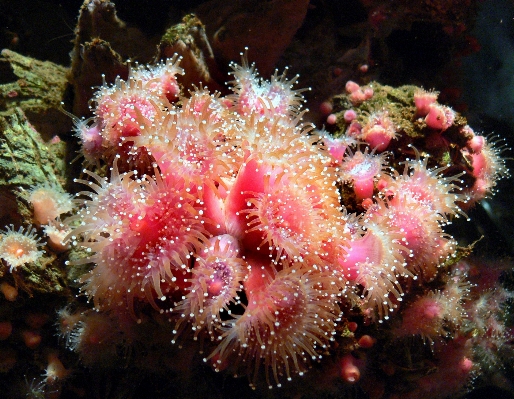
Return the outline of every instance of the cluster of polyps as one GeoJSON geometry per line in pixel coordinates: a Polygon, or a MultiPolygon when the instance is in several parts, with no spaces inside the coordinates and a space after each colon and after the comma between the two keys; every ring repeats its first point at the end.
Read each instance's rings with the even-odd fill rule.
{"type": "MultiPolygon", "coordinates": [[[[136,69],[128,79],[100,89],[94,99],[96,116],[91,129],[99,135],[94,153],[86,153],[88,158],[114,159],[109,180],[85,170],[95,181],[80,180],[94,191],[84,191],[79,212],[67,222],[76,226],[71,235],[89,255],[71,264],[94,263],[93,268],[80,279],[85,294],[91,298],[99,312],[128,311],[141,323],[140,314],[154,310],[170,316],[170,341],[192,329],[194,338],[201,336],[211,338],[213,349],[205,358],[217,370],[230,369],[237,374],[248,374],[254,384],[262,367],[269,385],[305,372],[312,361],[317,361],[335,337],[343,303],[359,307],[375,320],[387,319],[417,278],[419,284],[434,279],[438,266],[454,252],[453,239],[441,231],[449,216],[461,213],[455,202],[461,200],[452,179],[444,178],[419,158],[407,164],[403,174],[386,172],[386,155],[376,155],[364,145],[340,159],[333,159],[335,145],[303,123],[300,92],[292,88],[294,82],[276,74],[269,83],[259,78],[247,63],[234,67],[233,95],[225,97],[201,87],[180,98],[165,88],[174,87],[175,74],[182,72],[176,58],[155,68],[136,69]],[[354,188],[367,211],[362,215],[347,215],[340,193],[342,183],[354,188]],[[140,176],[136,171],[120,172],[136,160],[154,173],[140,176]],[[364,163],[374,158],[375,169],[364,163]]],[[[381,151],[389,145],[382,141],[377,151],[381,151]]]]}

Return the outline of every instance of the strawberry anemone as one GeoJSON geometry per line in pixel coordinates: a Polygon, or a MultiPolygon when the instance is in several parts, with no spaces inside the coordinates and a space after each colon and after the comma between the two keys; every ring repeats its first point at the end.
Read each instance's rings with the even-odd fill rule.
{"type": "Polygon", "coordinates": [[[137,136],[141,133],[141,124],[148,120],[152,120],[159,111],[159,98],[144,87],[145,81],[129,78],[126,82],[118,77],[112,86],[103,85],[92,100],[95,105],[94,112],[102,127],[101,134],[104,140],[104,146],[115,149],[120,145],[123,140],[137,136]]]}
{"type": "Polygon", "coordinates": [[[363,127],[361,133],[358,137],[368,144],[373,150],[380,152],[384,151],[389,145],[392,140],[397,138],[396,127],[390,118],[387,111],[371,114],[368,121],[363,127]]]}
{"type": "Polygon", "coordinates": [[[136,80],[140,80],[144,82],[147,90],[158,97],[166,104],[167,102],[171,103],[179,99],[180,89],[176,75],[184,75],[184,70],[179,65],[181,58],[176,53],[174,56],[165,60],[150,68],[145,66],[139,66],[131,70],[131,77],[136,80]]]}
{"type": "Polygon", "coordinates": [[[259,115],[253,114],[241,117],[239,121],[240,131],[239,130],[240,146],[244,152],[246,159],[252,154],[258,154],[292,169],[296,167],[308,164],[307,161],[317,159],[322,160],[323,156],[319,149],[315,144],[315,137],[309,137],[308,133],[312,130],[312,126],[306,125],[301,123],[301,115],[293,118],[275,114],[275,109],[269,108],[264,115],[259,115]]]}
{"type": "Polygon", "coordinates": [[[384,190],[387,196],[392,197],[391,204],[402,201],[402,198],[409,197],[422,204],[429,207],[442,216],[447,219],[453,216],[467,216],[460,208],[458,203],[466,202],[466,196],[458,192],[462,189],[456,184],[462,182],[458,179],[462,174],[447,177],[442,174],[448,167],[432,168],[428,168],[428,157],[421,159],[416,150],[416,159],[406,162],[403,174],[394,171],[394,177],[384,190]]]}
{"type": "Polygon", "coordinates": [[[42,244],[36,233],[36,229],[32,227],[28,227],[25,229],[21,226],[16,232],[13,227],[15,226],[11,225],[6,227],[6,231],[2,231],[2,236],[0,240],[0,259],[3,259],[9,267],[10,272],[23,265],[35,262],[43,255],[44,251],[40,250],[42,244]]]}
{"type": "Polygon", "coordinates": [[[365,230],[356,232],[348,244],[348,248],[338,260],[341,274],[349,283],[354,285],[356,291],[361,291],[362,305],[364,309],[369,309],[378,311],[379,320],[389,318],[388,314],[397,308],[397,302],[402,300],[403,292],[399,279],[401,277],[409,277],[413,275],[407,270],[405,259],[402,253],[409,254],[410,250],[403,245],[401,234],[390,231],[372,220],[363,219],[365,230]]]}
{"type": "Polygon", "coordinates": [[[263,192],[250,192],[247,201],[248,208],[240,211],[241,214],[245,215],[247,227],[243,241],[249,250],[253,250],[263,247],[272,251],[276,251],[277,258],[285,254],[292,259],[298,260],[319,250],[323,242],[331,238],[332,230],[332,222],[331,215],[335,217],[335,208],[326,207],[315,185],[311,181],[300,176],[291,176],[284,173],[277,175],[265,175],[263,192]]]}
{"type": "Polygon", "coordinates": [[[324,149],[329,156],[330,156],[331,164],[336,165],[341,164],[346,152],[347,148],[357,145],[357,140],[350,136],[345,135],[338,137],[333,137],[327,132],[322,130],[318,132],[319,137],[322,143],[324,149]]]}
{"type": "Polygon", "coordinates": [[[60,217],[60,215],[72,211],[71,195],[62,192],[57,185],[46,184],[46,185],[34,187],[30,192],[29,201],[32,205],[34,214],[34,221],[39,225],[48,224],[56,219],[60,217]]]}
{"type": "Polygon", "coordinates": [[[160,98],[147,87],[145,82],[131,77],[126,82],[117,76],[115,83],[110,86],[104,84],[98,91],[92,101],[92,107],[96,117],[96,121],[86,132],[86,138],[89,137],[91,149],[86,148],[87,143],[82,144],[87,156],[95,163],[100,156],[108,165],[112,164],[117,156],[121,156],[122,162],[117,166],[123,171],[128,171],[136,169],[145,173],[152,173],[152,159],[143,147],[137,151],[133,151],[133,143],[135,138],[142,134],[145,126],[151,124],[153,120],[161,115],[164,107],[160,98]]]}
{"type": "Polygon", "coordinates": [[[159,309],[154,298],[165,299],[165,294],[183,288],[185,278],[189,277],[189,265],[192,252],[202,249],[206,239],[201,201],[192,196],[184,186],[183,182],[178,182],[175,187],[163,181],[157,171],[154,178],[133,179],[134,172],[120,174],[115,163],[112,170],[109,182],[91,172],[87,172],[97,183],[81,181],[91,187],[95,192],[81,192],[90,198],[80,200],[82,207],[77,216],[82,223],[70,233],[75,242],[79,236],[83,238],[79,245],[90,255],[82,259],[72,261],[73,264],[95,263],[93,269],[81,277],[82,289],[94,302],[95,306],[98,310],[126,307],[133,313],[135,299],[150,303],[154,308],[159,309]]]}
{"type": "Polygon", "coordinates": [[[368,152],[369,148],[367,147],[364,152],[360,151],[346,155],[340,168],[340,177],[343,182],[352,183],[355,195],[359,201],[372,197],[376,180],[382,173],[384,168],[386,155],[384,153],[377,155],[368,152]]]}
{"type": "Polygon", "coordinates": [[[254,63],[249,67],[247,58],[243,54],[241,66],[235,63],[231,63],[232,71],[234,79],[231,83],[234,94],[228,97],[233,103],[236,110],[240,115],[261,114],[265,114],[269,108],[273,108],[279,115],[293,115],[298,114],[304,100],[301,93],[307,89],[293,89],[294,86],[299,76],[297,75],[289,80],[286,78],[287,68],[280,76],[276,70],[269,82],[259,78],[254,63]]]}
{"type": "Polygon", "coordinates": [[[464,304],[469,299],[470,285],[466,280],[464,276],[454,272],[449,276],[449,280],[446,286],[443,290],[431,291],[419,297],[402,310],[401,317],[401,325],[394,331],[398,336],[419,335],[425,340],[432,342],[436,340],[450,335],[464,319],[468,317],[464,304]]]}
{"type": "Polygon", "coordinates": [[[443,231],[441,226],[445,220],[444,216],[434,211],[429,205],[404,194],[396,196],[392,202],[380,200],[369,209],[366,216],[385,229],[401,236],[401,242],[407,250],[401,252],[407,265],[408,270],[417,276],[422,276],[424,280],[429,281],[433,279],[437,273],[437,267],[446,260],[449,255],[455,250],[454,242],[448,234],[443,231]]]}
{"type": "Polygon", "coordinates": [[[476,180],[473,186],[467,190],[472,204],[486,197],[488,194],[493,193],[497,182],[500,178],[508,176],[509,174],[505,164],[505,160],[501,156],[502,152],[509,149],[505,143],[500,140],[492,141],[481,136],[475,136],[475,139],[481,139],[480,146],[474,146],[474,152],[464,154],[472,166],[470,173],[476,180]]]}
{"type": "Polygon", "coordinates": [[[218,346],[206,360],[213,361],[216,371],[229,366],[236,374],[242,370],[248,375],[254,388],[260,368],[264,367],[267,384],[272,388],[271,377],[279,387],[281,379],[291,380],[293,374],[303,374],[308,368],[311,361],[321,359],[320,351],[327,347],[335,333],[335,326],[340,316],[338,301],[339,291],[333,283],[334,275],[309,262],[276,265],[283,266],[282,270],[277,271],[273,263],[252,258],[248,260],[251,265],[251,271],[244,285],[248,303],[243,314],[226,322],[222,328],[218,346]]]}
{"type": "Polygon", "coordinates": [[[155,160],[164,179],[172,181],[183,178],[195,186],[200,186],[206,182],[210,184],[223,184],[224,180],[234,174],[238,167],[236,160],[241,159],[233,154],[235,150],[229,132],[222,120],[226,112],[225,106],[221,102],[218,96],[212,96],[205,90],[199,90],[192,93],[190,99],[184,99],[182,108],[176,109],[169,113],[163,113],[160,118],[151,121],[145,128],[146,133],[134,139],[134,151],[138,151],[144,147],[155,160]]]}
{"type": "MultiPolygon", "coordinates": [[[[331,238],[330,231],[334,222],[340,214],[340,207],[337,193],[334,186],[322,190],[323,185],[329,182],[320,172],[319,178],[315,179],[309,167],[299,170],[290,169],[263,155],[262,158],[256,154],[249,157],[240,170],[224,202],[225,221],[228,232],[242,240],[247,251],[273,253],[278,257],[286,255],[292,258],[299,258],[318,250],[323,240],[331,238]]],[[[313,162],[312,167],[316,167],[313,162]]]]}
{"type": "MultiPolygon", "coordinates": [[[[316,138],[306,136],[310,128],[299,124],[299,119],[292,120],[283,116],[274,116],[269,109],[266,114],[261,116],[253,115],[242,118],[239,122],[240,132],[237,139],[244,155],[239,170],[228,191],[224,207],[228,232],[241,239],[249,232],[252,237],[251,249],[258,247],[266,242],[272,246],[279,244],[281,234],[295,231],[302,235],[299,217],[289,210],[296,206],[304,212],[311,208],[310,213],[333,214],[340,209],[339,195],[333,181],[335,174],[334,168],[327,166],[330,162],[329,158],[316,143],[316,138]],[[286,229],[276,234],[266,235],[255,232],[259,229],[263,234],[266,229],[275,227],[279,224],[286,229]],[[292,231],[287,228],[287,223],[292,223],[292,231]],[[280,221],[276,218],[285,218],[280,221]]],[[[298,251],[291,248],[289,255],[298,256],[298,251]]],[[[305,223],[307,230],[313,218],[305,223]]]]}
{"type": "Polygon", "coordinates": [[[248,265],[239,255],[240,250],[238,241],[232,236],[226,234],[211,238],[208,245],[203,252],[195,257],[191,276],[188,280],[189,284],[182,299],[172,311],[179,317],[173,333],[177,336],[183,331],[187,320],[191,323],[195,339],[205,327],[214,341],[213,331],[222,323],[222,313],[230,314],[229,305],[234,304],[240,304],[239,292],[243,290],[243,282],[246,278],[248,271],[248,265]]]}

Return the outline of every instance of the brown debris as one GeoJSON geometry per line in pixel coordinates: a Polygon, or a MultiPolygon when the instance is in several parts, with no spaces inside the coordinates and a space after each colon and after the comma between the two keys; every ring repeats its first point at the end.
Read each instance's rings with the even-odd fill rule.
{"type": "Polygon", "coordinates": [[[201,5],[196,11],[197,16],[205,23],[207,35],[211,44],[215,58],[220,66],[228,65],[230,61],[240,61],[240,54],[248,46],[248,60],[255,61],[258,69],[263,76],[268,76],[273,73],[276,63],[290,43],[293,37],[304,21],[309,5],[309,1],[284,0],[262,1],[257,0],[247,1],[238,0],[229,2],[221,0],[213,0],[201,5]]]}

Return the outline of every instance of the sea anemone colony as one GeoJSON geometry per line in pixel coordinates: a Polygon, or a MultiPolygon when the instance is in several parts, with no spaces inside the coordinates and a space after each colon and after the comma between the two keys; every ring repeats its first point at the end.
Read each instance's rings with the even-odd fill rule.
{"type": "MultiPolygon", "coordinates": [[[[200,86],[184,93],[176,79],[184,73],[178,55],[156,65],[134,66],[126,80],[119,78],[98,88],[90,103],[93,118],[74,121],[87,167],[75,182],[83,187],[70,205],[66,196],[51,196],[52,187],[31,191],[36,222],[60,238],[54,240],[58,253],[72,249],[66,264],[74,273],[79,296],[91,303],[66,307],[58,312],[58,331],[65,346],[78,354],[85,367],[115,368],[121,357],[149,369],[176,370],[182,357],[226,375],[246,376],[252,389],[280,387],[292,396],[294,379],[309,398],[320,394],[318,380],[335,395],[343,396],[346,388],[362,381],[362,389],[371,394],[368,386],[382,387],[382,394],[421,398],[445,397],[464,392],[472,379],[499,360],[499,349],[512,338],[503,318],[505,302],[512,296],[503,287],[474,285],[469,276],[479,273],[474,265],[464,260],[471,248],[462,248],[445,229],[455,218],[464,217],[471,206],[493,192],[498,179],[508,174],[499,147],[475,132],[450,108],[437,103],[437,93],[404,88],[404,112],[400,116],[383,101],[383,92],[392,89],[373,83],[364,88],[350,81],[346,93],[339,97],[338,132],[331,134],[304,121],[302,90],[295,88],[297,78],[276,73],[267,82],[243,56],[242,65],[232,64],[231,94],[223,95],[200,86]],[[148,360],[161,348],[175,352],[168,365],[148,360]],[[410,348],[410,361],[392,356],[395,347],[410,348]],[[415,126],[423,135],[409,135],[407,126],[415,126]],[[453,158],[445,157],[444,148],[452,148],[453,158]]],[[[0,247],[10,274],[42,252],[34,230],[9,228],[3,234],[0,247]]],[[[52,351],[44,376],[49,386],[70,377],[71,372],[52,351]]]]}

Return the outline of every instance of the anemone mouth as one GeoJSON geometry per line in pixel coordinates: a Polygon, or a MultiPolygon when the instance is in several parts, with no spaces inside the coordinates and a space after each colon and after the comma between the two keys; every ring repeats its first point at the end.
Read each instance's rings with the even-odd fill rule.
{"type": "Polygon", "coordinates": [[[243,290],[243,285],[248,273],[248,265],[245,260],[239,257],[239,250],[234,249],[235,238],[226,235],[211,238],[210,242],[214,244],[201,255],[195,257],[185,294],[182,299],[171,311],[179,318],[175,326],[175,339],[185,328],[184,320],[190,323],[196,339],[205,329],[213,341],[215,338],[215,330],[220,328],[221,324],[230,317],[231,310],[236,306],[241,305],[241,294],[243,290]]]}
{"type": "Polygon", "coordinates": [[[329,234],[327,225],[328,216],[323,208],[321,199],[317,195],[316,190],[310,185],[308,180],[296,179],[292,181],[284,177],[276,180],[274,184],[267,183],[263,193],[254,193],[252,197],[248,199],[247,203],[250,207],[240,212],[247,214],[247,228],[244,240],[253,246],[270,248],[277,252],[277,257],[281,257],[282,252],[291,258],[299,258],[319,249],[323,240],[328,238],[329,234]]]}

